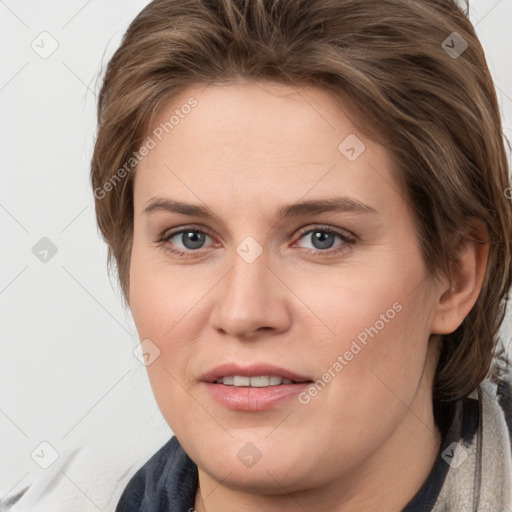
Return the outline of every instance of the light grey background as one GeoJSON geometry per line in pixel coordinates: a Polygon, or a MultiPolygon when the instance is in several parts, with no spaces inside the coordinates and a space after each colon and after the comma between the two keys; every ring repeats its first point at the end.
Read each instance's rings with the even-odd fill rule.
{"type": "MultiPolygon", "coordinates": [[[[89,186],[89,165],[95,131],[95,103],[98,90],[97,75],[117,46],[126,27],[148,1],[78,0],[55,2],[0,0],[0,31],[2,35],[0,77],[0,153],[1,157],[0,200],[0,307],[1,329],[0,387],[0,500],[33,482],[58,473],[60,484],[54,495],[66,493],[85,510],[111,510],[122,489],[110,492],[107,485],[128,470],[130,474],[172,435],[159,412],[149,386],[144,366],[131,353],[138,340],[130,315],[123,311],[117,287],[109,282],[106,270],[106,249],[96,230],[92,192],[89,186]],[[42,263],[31,250],[42,237],[49,238],[58,251],[42,263]],[[37,465],[49,461],[53,451],[40,442],[48,442],[60,455],[48,470],[37,465]],[[65,464],[76,448],[80,449],[72,464],[65,464]],[[54,44],[59,47],[47,57],[54,44]]],[[[484,46],[499,96],[507,136],[512,140],[512,0],[472,0],[471,19],[484,46]]],[[[510,341],[510,317],[505,338],[510,341]]]]}

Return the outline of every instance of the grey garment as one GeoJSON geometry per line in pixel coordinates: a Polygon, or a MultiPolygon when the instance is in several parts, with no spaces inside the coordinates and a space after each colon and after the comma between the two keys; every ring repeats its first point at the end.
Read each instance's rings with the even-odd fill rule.
{"type": "Polygon", "coordinates": [[[512,407],[512,393],[511,382],[504,380],[495,385],[490,381],[485,382],[466,398],[457,402],[449,430],[445,436],[432,471],[420,490],[401,512],[512,512],[511,499],[512,478],[511,473],[512,407]]]}
{"type": "Polygon", "coordinates": [[[444,453],[444,458],[451,466],[432,512],[512,512],[512,438],[511,433],[512,423],[510,403],[512,399],[510,382],[501,382],[498,386],[486,380],[470,396],[467,400],[474,400],[478,407],[479,425],[473,435],[464,436],[444,453]]]}

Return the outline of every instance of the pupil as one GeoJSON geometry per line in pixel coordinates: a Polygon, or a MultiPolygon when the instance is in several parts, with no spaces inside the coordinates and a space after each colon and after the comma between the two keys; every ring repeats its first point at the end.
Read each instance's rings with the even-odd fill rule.
{"type": "Polygon", "coordinates": [[[204,241],[204,234],[195,232],[187,232],[182,234],[182,241],[185,247],[189,249],[194,249],[199,248],[204,241]]]}
{"type": "Polygon", "coordinates": [[[334,240],[334,236],[332,233],[328,233],[320,231],[316,231],[318,232],[314,232],[313,241],[313,245],[318,249],[323,249],[330,248],[332,245],[334,240]]]}

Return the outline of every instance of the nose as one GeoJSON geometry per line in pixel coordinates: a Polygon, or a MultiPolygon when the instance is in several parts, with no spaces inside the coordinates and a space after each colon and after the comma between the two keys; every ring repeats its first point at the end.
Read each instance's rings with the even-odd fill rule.
{"type": "Polygon", "coordinates": [[[277,272],[268,266],[268,260],[263,252],[255,261],[248,263],[235,252],[232,267],[216,288],[215,303],[211,312],[210,320],[211,324],[216,331],[239,339],[249,340],[254,339],[268,331],[276,333],[284,331],[289,328],[291,319],[287,289],[277,276],[277,272]]]}

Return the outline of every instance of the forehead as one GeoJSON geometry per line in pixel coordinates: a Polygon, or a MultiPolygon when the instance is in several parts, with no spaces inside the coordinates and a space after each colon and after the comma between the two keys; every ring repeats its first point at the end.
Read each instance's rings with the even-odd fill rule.
{"type": "Polygon", "coordinates": [[[241,153],[261,148],[260,143],[265,142],[270,157],[275,155],[280,147],[283,151],[300,149],[300,142],[306,137],[313,142],[335,143],[340,136],[357,131],[351,120],[354,115],[348,102],[340,105],[341,99],[336,98],[329,92],[321,88],[305,85],[290,86],[268,81],[258,81],[220,85],[198,85],[190,88],[168,102],[160,111],[152,129],[164,128],[163,137],[170,142],[187,136],[189,144],[217,154],[235,145],[241,153]],[[193,108],[188,107],[192,100],[196,103],[193,108]]]}
{"type": "Polygon", "coordinates": [[[166,191],[173,196],[178,191],[196,199],[199,192],[228,200],[228,194],[237,194],[239,199],[264,193],[269,197],[286,194],[289,199],[295,199],[309,192],[324,195],[335,187],[338,192],[360,195],[361,199],[379,201],[383,185],[391,181],[390,159],[384,148],[360,133],[353,123],[354,111],[324,89],[301,85],[288,86],[271,82],[260,81],[240,84],[197,86],[190,88],[174,98],[161,109],[148,135],[156,141],[154,146],[138,165],[135,181],[136,203],[166,191]]]}

